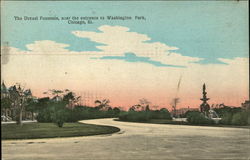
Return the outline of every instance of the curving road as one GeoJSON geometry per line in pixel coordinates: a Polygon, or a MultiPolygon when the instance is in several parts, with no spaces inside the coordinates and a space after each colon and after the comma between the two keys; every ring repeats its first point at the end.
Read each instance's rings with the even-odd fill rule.
{"type": "Polygon", "coordinates": [[[4,160],[46,160],[127,160],[174,160],[178,159],[189,160],[227,159],[238,160],[243,159],[247,160],[250,159],[250,134],[249,129],[237,128],[203,127],[193,126],[171,125],[133,123],[114,121],[111,119],[97,119],[93,120],[85,120],[80,122],[85,123],[103,125],[107,125],[119,127],[121,131],[111,135],[104,135],[84,137],[46,139],[2,141],[2,156],[4,160]]]}

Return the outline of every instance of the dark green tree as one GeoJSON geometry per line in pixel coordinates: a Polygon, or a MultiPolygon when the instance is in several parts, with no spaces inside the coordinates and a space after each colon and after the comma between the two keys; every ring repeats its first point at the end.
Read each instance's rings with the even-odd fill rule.
{"type": "Polygon", "coordinates": [[[32,97],[32,94],[30,89],[26,89],[19,84],[13,86],[11,86],[9,90],[9,92],[11,103],[16,111],[17,115],[16,116],[16,120],[17,124],[22,125],[23,110],[24,112],[25,108],[26,104],[27,106],[27,100],[32,97]]]}
{"type": "Polygon", "coordinates": [[[31,118],[33,122],[34,119],[34,114],[38,109],[37,104],[38,102],[33,98],[28,98],[27,101],[25,108],[26,111],[31,112],[31,116],[33,116],[31,118]]]}
{"type": "Polygon", "coordinates": [[[97,100],[95,101],[96,107],[94,108],[97,108],[99,110],[107,110],[110,106],[109,107],[110,100],[109,99],[106,99],[102,100],[97,100]]]}
{"type": "Polygon", "coordinates": [[[64,124],[66,120],[69,115],[67,114],[70,112],[67,112],[66,103],[64,102],[54,102],[50,105],[52,105],[51,108],[52,108],[51,113],[51,118],[54,123],[59,127],[63,127],[63,123],[64,124]]]}

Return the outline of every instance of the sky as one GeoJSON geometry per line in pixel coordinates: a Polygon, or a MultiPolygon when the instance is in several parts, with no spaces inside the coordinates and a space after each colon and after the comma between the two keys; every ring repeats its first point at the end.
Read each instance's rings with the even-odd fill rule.
{"type": "Polygon", "coordinates": [[[33,90],[34,95],[41,97],[43,92],[52,89],[69,89],[81,96],[85,104],[93,105],[94,100],[108,98],[113,106],[129,107],[138,103],[139,99],[146,98],[154,105],[170,108],[172,99],[177,97],[181,100],[177,107],[197,107],[202,103],[199,99],[202,95],[202,85],[206,82],[208,95],[210,104],[218,104],[222,103],[232,106],[238,106],[249,98],[249,77],[248,22],[248,1],[194,1],[186,2],[182,1],[134,2],[121,1],[117,2],[83,2],[79,1],[71,2],[48,2],[30,2],[26,1],[10,2],[2,2],[1,14],[3,15],[1,33],[2,64],[1,71],[2,80],[8,85],[12,85],[18,82],[33,90]],[[105,17],[105,19],[93,20],[93,24],[68,24],[68,20],[15,20],[14,16],[25,17],[73,17],[105,17]],[[108,20],[106,16],[123,16],[132,17],[132,20],[108,20]],[[134,17],[145,17],[139,20],[134,17]]]}

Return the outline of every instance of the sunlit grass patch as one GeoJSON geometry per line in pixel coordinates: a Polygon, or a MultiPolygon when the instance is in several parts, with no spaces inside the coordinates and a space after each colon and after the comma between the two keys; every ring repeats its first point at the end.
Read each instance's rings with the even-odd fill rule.
{"type": "Polygon", "coordinates": [[[120,131],[120,129],[116,127],[106,126],[93,125],[89,124],[75,123],[65,123],[63,127],[61,128],[52,123],[26,123],[21,126],[14,124],[5,124],[1,126],[2,130],[2,139],[28,139],[45,138],[64,137],[85,136],[94,135],[105,134],[109,134],[114,133],[120,131]]]}

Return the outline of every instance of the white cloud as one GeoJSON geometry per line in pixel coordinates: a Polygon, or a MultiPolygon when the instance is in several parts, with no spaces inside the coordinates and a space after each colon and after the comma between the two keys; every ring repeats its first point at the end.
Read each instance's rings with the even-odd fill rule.
{"type": "Polygon", "coordinates": [[[26,45],[27,49],[35,53],[40,54],[38,53],[47,54],[51,54],[52,51],[53,53],[54,54],[59,54],[67,52],[69,52],[69,50],[64,48],[69,47],[69,45],[67,44],[58,43],[50,40],[44,40],[42,41],[35,41],[34,43],[30,44],[28,44],[26,45]]]}
{"type": "Polygon", "coordinates": [[[233,59],[218,58],[218,61],[219,59],[222,63],[223,62],[227,64],[236,65],[236,64],[241,65],[243,65],[249,62],[249,59],[248,58],[236,57],[233,59]]]}
{"type": "Polygon", "coordinates": [[[173,50],[177,50],[179,48],[175,47],[169,46],[163,43],[157,42],[148,42],[152,39],[145,34],[141,34],[134,32],[130,32],[129,29],[130,28],[118,26],[109,26],[105,25],[98,28],[101,32],[76,31],[71,32],[76,36],[83,38],[87,38],[94,42],[100,43],[105,45],[96,46],[97,48],[102,50],[102,55],[108,56],[108,55],[112,56],[116,55],[117,56],[122,56],[126,53],[133,53],[139,56],[145,56],[149,57],[153,60],[161,62],[165,64],[178,65],[188,65],[192,62],[197,62],[203,59],[200,58],[186,56],[180,55],[182,54],[172,52],[173,50]]]}

